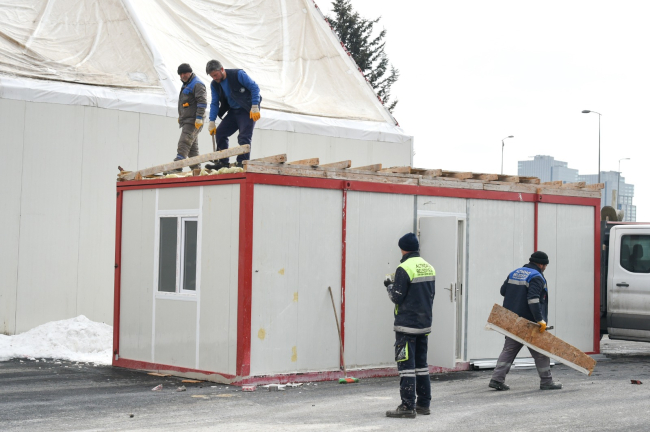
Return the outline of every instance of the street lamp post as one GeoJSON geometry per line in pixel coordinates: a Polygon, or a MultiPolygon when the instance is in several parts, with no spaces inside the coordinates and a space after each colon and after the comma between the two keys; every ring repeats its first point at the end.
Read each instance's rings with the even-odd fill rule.
{"type": "Polygon", "coordinates": [[[593,113],[598,114],[598,130],[599,134],[598,147],[598,183],[600,183],[601,177],[600,163],[601,159],[601,134],[600,123],[601,113],[589,110],[583,110],[582,113],[593,113]]]}
{"type": "Polygon", "coordinates": [[[504,140],[509,138],[513,138],[515,137],[511,135],[502,139],[502,150],[501,167],[501,175],[503,175],[503,165],[504,147],[504,140]]]}
{"type": "Polygon", "coordinates": [[[622,160],[630,160],[630,158],[621,158],[623,159],[619,159],[618,168],[618,175],[617,194],[618,198],[617,199],[617,204],[616,208],[619,209],[619,202],[621,201],[620,196],[620,182],[621,174],[620,165],[622,160]]]}

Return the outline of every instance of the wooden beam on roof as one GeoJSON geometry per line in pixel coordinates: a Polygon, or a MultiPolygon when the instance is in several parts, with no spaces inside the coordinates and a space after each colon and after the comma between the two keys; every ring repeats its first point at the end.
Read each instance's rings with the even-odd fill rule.
{"type": "Polygon", "coordinates": [[[591,375],[597,362],[592,358],[580,350],[557,337],[547,331],[542,334],[539,330],[539,325],[523,318],[495,303],[488,320],[486,328],[494,330],[519,342],[545,355],[587,375],[591,375]]]}
{"type": "Polygon", "coordinates": [[[297,165],[314,166],[318,166],[319,164],[319,158],[308,158],[310,159],[306,159],[289,162],[286,164],[291,165],[297,165]]]}
{"type": "Polygon", "coordinates": [[[585,186],[586,189],[604,189],[605,186],[604,183],[598,183],[596,184],[590,184],[585,186]]]}
{"type": "Polygon", "coordinates": [[[561,187],[563,183],[562,181],[552,181],[550,182],[544,182],[539,186],[561,187]]]}
{"type": "Polygon", "coordinates": [[[448,177],[460,179],[468,179],[473,177],[473,173],[471,172],[460,172],[448,171],[442,170],[441,176],[446,177],[448,177]]]}
{"type": "Polygon", "coordinates": [[[285,163],[287,160],[287,155],[285,154],[279,154],[277,155],[253,159],[255,160],[253,161],[272,163],[285,163]]]}
{"type": "Polygon", "coordinates": [[[216,160],[218,160],[250,152],[250,145],[243,145],[234,147],[220,151],[208,153],[201,155],[148,168],[134,172],[130,172],[126,174],[122,173],[118,174],[118,180],[126,181],[135,179],[138,174],[141,178],[142,177],[158,173],[170,171],[175,169],[182,168],[201,163],[216,160]]]}
{"type": "Polygon", "coordinates": [[[521,177],[520,175],[519,180],[520,183],[533,184],[540,184],[540,179],[536,177],[521,177]]]}
{"type": "Polygon", "coordinates": [[[519,181],[519,176],[507,175],[498,175],[498,180],[500,181],[518,183],[519,181]]]}
{"type": "Polygon", "coordinates": [[[441,169],[430,169],[416,168],[412,168],[411,171],[412,174],[418,174],[423,176],[424,177],[432,178],[433,177],[439,177],[443,174],[441,169]]]}
{"type": "Polygon", "coordinates": [[[575,182],[573,183],[566,183],[561,186],[564,188],[583,188],[586,186],[586,182],[575,182]]]}
{"type": "Polygon", "coordinates": [[[378,171],[381,171],[379,172],[397,173],[410,174],[411,172],[411,167],[409,166],[395,166],[397,167],[384,168],[378,171]]]}
{"type": "Polygon", "coordinates": [[[372,164],[374,165],[370,165],[358,167],[352,167],[351,169],[359,171],[374,171],[372,172],[380,171],[382,168],[382,164],[372,164]]]}
{"type": "Polygon", "coordinates": [[[487,174],[473,173],[471,178],[478,180],[484,180],[491,181],[498,180],[499,176],[496,174],[487,174]]]}
{"type": "Polygon", "coordinates": [[[345,169],[350,168],[351,164],[351,160],[345,160],[347,161],[343,161],[325,164],[320,165],[320,167],[324,168],[337,169],[345,169]]]}

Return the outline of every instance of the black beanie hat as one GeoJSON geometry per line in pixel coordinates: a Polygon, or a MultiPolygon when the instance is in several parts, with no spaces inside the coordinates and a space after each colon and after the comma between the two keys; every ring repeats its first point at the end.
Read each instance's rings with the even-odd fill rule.
{"type": "Polygon", "coordinates": [[[191,67],[189,64],[185,63],[184,63],[180,65],[179,64],[177,72],[179,75],[183,73],[189,73],[193,72],[191,67]]]}
{"type": "Polygon", "coordinates": [[[419,241],[414,233],[408,233],[402,236],[398,242],[398,246],[399,246],[401,250],[409,252],[419,251],[419,241]]]}
{"type": "Polygon", "coordinates": [[[549,260],[547,254],[541,251],[535,251],[531,256],[529,260],[531,262],[544,265],[549,264],[549,260]]]}

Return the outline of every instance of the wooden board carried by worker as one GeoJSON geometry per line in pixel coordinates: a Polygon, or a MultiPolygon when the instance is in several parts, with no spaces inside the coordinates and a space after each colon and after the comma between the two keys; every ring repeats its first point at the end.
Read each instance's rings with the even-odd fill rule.
{"type": "Polygon", "coordinates": [[[540,333],[540,328],[537,324],[520,317],[514,313],[497,304],[495,304],[488,319],[486,329],[493,330],[505,335],[551,358],[587,375],[591,375],[596,364],[595,360],[581,351],[548,332],[540,333]]]}

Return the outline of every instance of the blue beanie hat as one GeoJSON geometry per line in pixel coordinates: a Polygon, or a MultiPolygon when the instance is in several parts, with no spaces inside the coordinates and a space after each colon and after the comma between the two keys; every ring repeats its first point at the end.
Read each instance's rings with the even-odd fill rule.
{"type": "Polygon", "coordinates": [[[401,237],[398,243],[399,248],[404,251],[410,252],[419,251],[419,241],[414,233],[408,233],[401,237]]]}

